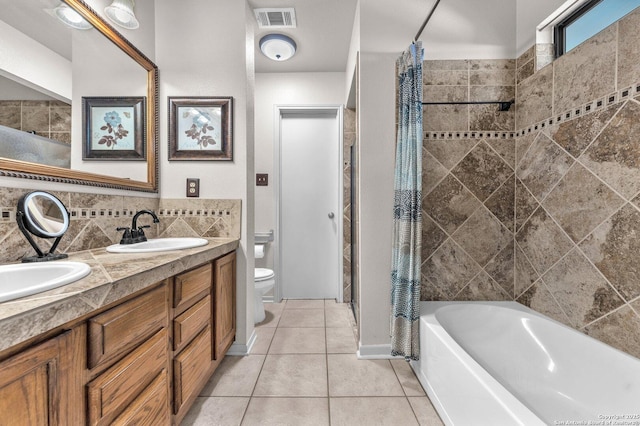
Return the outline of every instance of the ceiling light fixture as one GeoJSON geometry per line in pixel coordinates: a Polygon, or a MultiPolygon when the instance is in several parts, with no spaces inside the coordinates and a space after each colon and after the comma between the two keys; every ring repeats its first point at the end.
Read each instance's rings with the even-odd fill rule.
{"type": "Polygon", "coordinates": [[[297,46],[294,40],[287,36],[282,34],[270,34],[260,38],[259,45],[260,49],[263,54],[270,59],[277,61],[285,61],[291,58],[296,52],[297,46]]]}
{"type": "Polygon", "coordinates": [[[66,4],[62,3],[54,9],[55,16],[62,22],[66,25],[70,27],[75,29],[86,30],[93,28],[91,24],[84,19],[80,14],[66,4]]]}
{"type": "Polygon", "coordinates": [[[136,29],[139,27],[139,23],[135,16],[133,9],[134,7],[134,0],[113,0],[112,5],[105,7],[105,14],[112,22],[121,27],[127,29],[136,29]]]}

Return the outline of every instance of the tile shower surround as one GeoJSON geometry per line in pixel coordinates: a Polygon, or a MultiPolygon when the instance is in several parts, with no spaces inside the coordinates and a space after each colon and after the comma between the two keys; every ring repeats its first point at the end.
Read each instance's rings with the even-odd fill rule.
{"type": "MultiPolygon", "coordinates": [[[[630,354],[640,358],[640,275],[636,267],[640,253],[640,48],[636,29],[640,26],[640,11],[635,11],[544,68],[536,66],[545,49],[531,48],[515,61],[516,99],[513,128],[507,129],[497,122],[493,128],[480,127],[469,112],[447,111],[432,117],[425,112],[425,122],[433,122],[426,130],[423,148],[423,233],[422,300],[515,300],[630,354]]],[[[470,64],[483,61],[425,61],[426,69],[471,70],[470,64]]],[[[465,92],[451,83],[464,83],[464,73],[450,73],[451,96],[465,92]]],[[[494,64],[476,68],[500,70],[504,77],[507,67],[494,64]]],[[[426,83],[440,84],[437,75],[428,73],[426,83]]],[[[427,87],[425,93],[436,93],[427,87]]]]}
{"type": "Polygon", "coordinates": [[[355,146],[357,142],[356,123],[356,113],[355,109],[344,108],[343,140],[343,217],[343,300],[345,304],[351,302],[352,271],[351,254],[352,243],[351,238],[351,180],[352,182],[350,152],[351,146],[355,146]]]}
{"type": "MultiPolygon", "coordinates": [[[[157,213],[160,223],[146,230],[146,235],[151,238],[162,237],[221,237],[240,238],[240,222],[241,204],[240,200],[210,200],[204,199],[190,200],[101,195],[81,193],[49,191],[61,200],[70,212],[70,225],[58,248],[58,252],[73,252],[103,247],[119,242],[122,234],[115,228],[130,225],[133,216],[138,210],[151,209],[157,213]]],[[[26,255],[33,255],[33,250],[19,230],[15,219],[17,203],[21,196],[30,190],[1,187],[0,192],[0,249],[0,263],[17,261],[26,255]]],[[[51,240],[34,238],[43,247],[50,247],[51,240]]],[[[151,219],[142,215],[138,223],[151,224],[151,219]]]]}
{"type": "Polygon", "coordinates": [[[71,106],[61,101],[17,101],[0,101],[0,125],[29,132],[34,132],[38,135],[59,141],[65,143],[70,143],[71,133],[71,106]]]}

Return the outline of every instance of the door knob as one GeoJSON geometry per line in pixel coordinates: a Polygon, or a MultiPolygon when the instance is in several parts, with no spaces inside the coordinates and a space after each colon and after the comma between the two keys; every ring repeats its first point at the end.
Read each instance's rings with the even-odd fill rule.
{"type": "Polygon", "coordinates": [[[332,219],[334,218],[334,214],[333,212],[329,212],[328,216],[331,220],[332,219]]]}

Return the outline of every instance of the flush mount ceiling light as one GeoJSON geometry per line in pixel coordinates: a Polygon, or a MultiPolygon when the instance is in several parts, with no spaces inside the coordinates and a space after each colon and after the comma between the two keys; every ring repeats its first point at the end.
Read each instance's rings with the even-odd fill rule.
{"type": "Polygon", "coordinates": [[[277,61],[284,61],[290,59],[296,52],[297,46],[294,40],[287,36],[282,34],[270,34],[261,38],[259,42],[260,49],[263,54],[270,59],[277,61]]]}
{"type": "Polygon", "coordinates": [[[66,25],[70,27],[75,29],[86,30],[93,28],[91,24],[84,19],[80,14],[71,8],[67,5],[63,3],[54,9],[55,16],[62,22],[66,25]]]}
{"type": "Polygon", "coordinates": [[[114,0],[111,5],[105,8],[105,14],[112,22],[121,27],[127,29],[136,29],[139,27],[139,23],[135,16],[133,9],[134,5],[134,0],[114,0]]]}

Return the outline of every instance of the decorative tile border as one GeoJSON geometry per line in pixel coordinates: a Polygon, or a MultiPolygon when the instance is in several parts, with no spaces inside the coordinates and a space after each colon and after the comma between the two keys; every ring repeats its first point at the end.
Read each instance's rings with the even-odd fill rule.
{"type": "Polygon", "coordinates": [[[229,216],[233,213],[228,209],[220,209],[222,210],[214,209],[160,209],[157,216],[164,217],[193,216],[218,217],[229,216]]]}
{"type": "MultiPolygon", "coordinates": [[[[107,218],[111,217],[115,218],[122,217],[126,218],[134,216],[137,211],[125,209],[121,210],[117,209],[99,209],[73,208],[69,210],[70,220],[92,219],[99,218],[107,218]]],[[[160,217],[200,216],[209,217],[224,217],[233,215],[230,209],[161,209],[156,213],[160,217]]],[[[17,210],[16,208],[0,208],[0,222],[15,222],[17,210]]]]}
{"type": "Polygon", "coordinates": [[[0,208],[0,223],[13,222],[15,223],[16,217],[16,208],[10,209],[4,208],[0,208]]]}
{"type": "Polygon", "coordinates": [[[635,85],[625,88],[572,109],[568,110],[515,132],[515,136],[521,136],[547,127],[574,119],[602,109],[609,106],[626,101],[640,94],[640,82],[635,85]]]}
{"type": "Polygon", "coordinates": [[[449,131],[445,132],[427,132],[423,135],[425,140],[460,139],[511,139],[518,135],[514,132],[506,132],[484,131],[449,131]]]}

